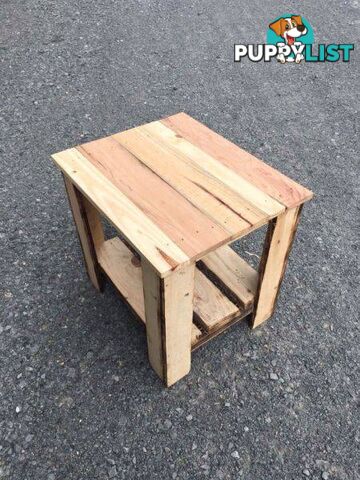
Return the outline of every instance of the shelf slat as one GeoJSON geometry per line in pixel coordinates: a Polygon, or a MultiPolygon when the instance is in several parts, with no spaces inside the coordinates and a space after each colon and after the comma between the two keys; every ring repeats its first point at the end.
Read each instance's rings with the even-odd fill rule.
{"type": "Polygon", "coordinates": [[[208,270],[214,274],[217,279],[235,296],[239,305],[245,309],[249,309],[253,304],[258,281],[258,273],[229,246],[223,246],[214,251],[202,258],[202,262],[208,270]]]}
{"type": "MultiPolygon", "coordinates": [[[[140,261],[128,248],[120,239],[116,237],[106,241],[101,247],[98,254],[98,260],[101,267],[105,272],[126,301],[127,301],[141,320],[145,323],[145,314],[141,265],[140,261]]],[[[192,329],[192,342],[196,342],[202,333],[197,326],[193,324],[192,329]]]]}
{"type": "Polygon", "coordinates": [[[203,329],[207,332],[209,332],[229,322],[240,314],[239,308],[230,301],[205,275],[196,268],[195,273],[194,306],[194,310],[195,318],[203,329]]]}
{"type": "MultiPolygon", "coordinates": [[[[194,305],[194,322],[192,328],[192,347],[195,348],[206,341],[208,337],[213,337],[217,331],[222,331],[229,325],[234,323],[244,316],[245,312],[242,311],[227,298],[200,270],[196,269],[195,274],[194,305]]],[[[104,242],[98,252],[98,260],[101,267],[126,301],[132,308],[140,319],[145,323],[145,314],[141,262],[119,238],[115,237],[104,242]]]]}
{"type": "Polygon", "coordinates": [[[101,267],[121,294],[123,298],[127,301],[141,320],[145,323],[145,314],[142,281],[142,277],[141,262],[128,248],[119,238],[115,237],[103,243],[98,252],[98,261],[101,267]]]}

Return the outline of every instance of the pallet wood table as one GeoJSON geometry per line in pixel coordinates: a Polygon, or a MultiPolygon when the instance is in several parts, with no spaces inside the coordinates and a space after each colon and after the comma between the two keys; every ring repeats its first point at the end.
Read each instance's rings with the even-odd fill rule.
{"type": "Polygon", "coordinates": [[[191,351],[244,317],[250,316],[252,327],[258,326],[272,315],[303,204],[313,196],[310,191],[264,163],[184,113],[179,114],[54,154],[53,158],[63,173],[67,192],[83,251],[89,278],[99,291],[102,287],[102,271],[107,275],[146,326],[149,359],[153,368],[169,387],[189,372],[191,364],[191,351]],[[266,224],[268,228],[259,273],[251,267],[230,248],[228,244],[266,224]],[[121,238],[105,239],[100,216],[109,220],[117,230],[121,238]]]}

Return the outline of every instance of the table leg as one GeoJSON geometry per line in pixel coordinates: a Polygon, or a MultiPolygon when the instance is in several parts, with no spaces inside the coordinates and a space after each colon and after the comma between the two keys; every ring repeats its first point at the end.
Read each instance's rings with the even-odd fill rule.
{"type": "Polygon", "coordinates": [[[286,211],[270,222],[268,228],[259,269],[259,278],[257,292],[255,297],[254,312],[252,318],[252,328],[257,327],[270,317],[273,313],[280,287],[284,274],[299,220],[301,210],[301,206],[286,211]]]}
{"type": "Polygon", "coordinates": [[[191,362],[191,338],[193,311],[193,300],[195,264],[188,265],[176,270],[165,278],[161,279],[146,259],[142,259],[143,282],[148,352],[150,362],[155,371],[163,380],[168,387],[190,372],[191,362]]]}
{"type": "Polygon", "coordinates": [[[99,265],[97,259],[97,252],[104,241],[104,234],[100,216],[97,210],[66,176],[63,176],[66,189],[73,216],[75,222],[81,245],[88,274],[91,281],[96,289],[102,291],[102,277],[99,265]]]}

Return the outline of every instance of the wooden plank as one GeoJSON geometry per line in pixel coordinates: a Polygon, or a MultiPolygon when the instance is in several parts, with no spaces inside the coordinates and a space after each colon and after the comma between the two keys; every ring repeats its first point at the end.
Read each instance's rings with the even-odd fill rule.
{"type": "MultiPolygon", "coordinates": [[[[145,324],[145,314],[142,273],[141,266],[141,262],[119,238],[115,237],[104,242],[99,251],[98,256],[98,260],[101,267],[110,279],[121,295],[134,311],[141,321],[145,324]]],[[[192,342],[196,342],[201,335],[201,331],[197,328],[195,324],[192,324],[192,342]]]]}
{"type": "Polygon", "coordinates": [[[195,274],[194,306],[196,305],[194,312],[196,315],[196,319],[203,328],[208,332],[216,328],[220,328],[223,324],[227,323],[239,315],[239,308],[232,303],[203,273],[196,269],[195,274]]]}
{"type": "Polygon", "coordinates": [[[180,113],[161,120],[162,123],[173,130],[179,135],[221,162],[242,177],[250,182],[261,190],[280,202],[288,208],[292,208],[312,198],[313,194],[312,192],[244,150],[186,114],[180,113]]]}
{"type": "Polygon", "coordinates": [[[113,138],[109,137],[82,145],[76,148],[96,167],[149,218],[191,258],[195,257],[204,251],[209,249],[216,243],[222,242],[228,238],[228,233],[192,204],[128,151],[113,138]]]}
{"type": "Polygon", "coordinates": [[[254,226],[266,222],[269,216],[232,190],[219,179],[210,175],[202,169],[195,166],[192,162],[188,162],[161,143],[143,128],[132,129],[112,136],[134,155],[200,210],[228,231],[229,240],[248,231],[254,226]]]}
{"type": "Polygon", "coordinates": [[[67,177],[63,176],[66,189],[75,224],[77,229],[78,234],[84,257],[86,268],[90,279],[95,288],[100,291],[102,290],[102,279],[97,259],[96,250],[100,245],[103,238],[101,234],[102,230],[101,223],[98,213],[95,208],[90,205],[67,177]]]}
{"type": "Polygon", "coordinates": [[[256,271],[231,248],[228,246],[224,246],[205,256],[202,260],[204,264],[230,291],[238,299],[241,306],[247,309],[253,304],[258,281],[258,275],[256,271]]]}
{"type": "Polygon", "coordinates": [[[106,241],[99,250],[98,256],[98,260],[101,267],[108,276],[116,288],[118,289],[122,296],[133,309],[140,319],[145,323],[144,299],[143,294],[142,279],[141,262],[125,245],[119,238],[113,238],[106,241]]]}
{"type": "Polygon", "coordinates": [[[261,261],[259,272],[259,282],[255,301],[254,312],[252,320],[252,328],[257,327],[271,316],[274,310],[277,297],[285,271],[288,258],[296,231],[301,207],[297,207],[287,211],[271,222],[268,229],[261,261]]]}
{"type": "Polygon", "coordinates": [[[167,127],[159,121],[150,123],[138,128],[140,130],[148,132],[153,138],[157,138],[160,143],[168,149],[176,153],[181,160],[195,169],[200,169],[213,178],[219,180],[231,190],[236,193],[238,197],[265,213],[270,217],[273,217],[285,210],[283,205],[245,179],[234,171],[182,137],[177,135],[174,131],[167,127]]]}
{"type": "Polygon", "coordinates": [[[132,202],[121,192],[93,165],[76,149],[70,149],[51,156],[61,169],[81,191],[109,220],[123,234],[127,241],[151,263],[162,278],[169,274],[180,265],[190,262],[189,257],[158,227],[132,202]]]}
{"type": "Polygon", "coordinates": [[[188,373],[191,366],[191,331],[193,312],[193,299],[195,264],[184,266],[178,269],[164,279],[161,279],[151,265],[143,258],[142,265],[145,310],[149,360],[156,373],[162,378],[166,385],[170,386],[188,373]]]}

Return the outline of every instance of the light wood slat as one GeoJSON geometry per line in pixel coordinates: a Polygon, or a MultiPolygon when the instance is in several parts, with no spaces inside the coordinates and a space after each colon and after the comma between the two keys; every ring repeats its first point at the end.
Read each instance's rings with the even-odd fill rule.
{"type": "Polygon", "coordinates": [[[144,129],[140,127],[117,134],[113,136],[121,144],[192,203],[229,232],[229,239],[244,232],[250,231],[251,227],[265,222],[269,216],[231,190],[220,180],[211,176],[201,168],[195,168],[194,163],[185,161],[161,143],[144,129]]]}
{"type": "Polygon", "coordinates": [[[252,324],[253,328],[258,326],[265,321],[272,315],[279,290],[285,271],[288,258],[296,231],[301,207],[297,207],[287,211],[278,217],[269,225],[260,267],[258,291],[256,296],[252,324]]]}
{"type": "Polygon", "coordinates": [[[226,241],[228,237],[228,232],[218,225],[194,206],[121,145],[115,139],[108,137],[77,147],[80,152],[123,193],[136,205],[167,235],[191,258],[196,257],[199,253],[209,249],[215,244],[226,241]]]}
{"type": "Polygon", "coordinates": [[[223,137],[183,112],[161,120],[162,123],[173,130],[178,134],[210,155],[215,158],[260,189],[284,205],[288,208],[292,208],[312,198],[313,193],[309,190],[278,171],[223,137]]]}
{"type": "Polygon", "coordinates": [[[194,310],[196,314],[197,319],[203,328],[208,332],[215,328],[219,328],[224,324],[230,321],[240,314],[239,308],[232,303],[203,273],[196,269],[195,274],[194,310]]]}
{"type": "Polygon", "coordinates": [[[65,174],[69,176],[76,185],[84,194],[121,232],[137,251],[144,255],[161,276],[166,276],[181,264],[189,262],[189,257],[158,227],[132,202],[121,192],[95,167],[76,149],[70,149],[51,156],[65,174]]]}
{"type": "Polygon", "coordinates": [[[99,269],[97,257],[97,251],[103,240],[101,222],[97,211],[85,198],[76,188],[70,180],[65,176],[63,176],[68,197],[83,253],[86,267],[91,282],[98,291],[102,291],[102,282],[101,273],[99,269]]]}
{"type": "Polygon", "coordinates": [[[238,298],[242,307],[249,308],[253,303],[258,281],[258,273],[231,248],[228,246],[224,246],[206,255],[202,260],[205,266],[219,278],[224,285],[238,298]]]}
{"type": "Polygon", "coordinates": [[[183,161],[197,169],[205,171],[208,175],[218,179],[225,185],[237,194],[240,198],[249,202],[270,217],[273,217],[285,210],[284,206],[278,202],[238,174],[211,156],[182,137],[179,137],[175,132],[158,121],[150,123],[138,128],[148,132],[173,151],[181,155],[183,161]]]}
{"type": "Polygon", "coordinates": [[[101,267],[124,298],[133,309],[139,318],[145,323],[145,316],[142,280],[141,262],[125,245],[119,238],[113,238],[106,241],[99,250],[98,256],[98,260],[101,267]]]}

